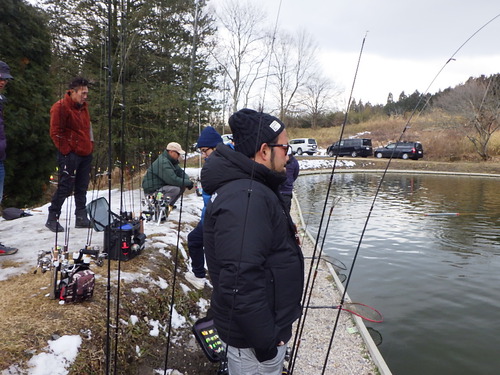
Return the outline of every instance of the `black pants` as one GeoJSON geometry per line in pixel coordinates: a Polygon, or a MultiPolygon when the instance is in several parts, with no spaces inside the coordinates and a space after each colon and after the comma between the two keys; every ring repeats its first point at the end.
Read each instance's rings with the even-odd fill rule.
{"type": "Polygon", "coordinates": [[[61,212],[61,208],[66,198],[74,192],[75,202],[75,211],[85,209],[86,203],[86,196],[90,178],[92,155],[84,156],[79,156],[72,152],[66,155],[62,155],[59,151],[58,154],[59,178],[57,189],[52,198],[49,212],[60,214],[61,212]]]}
{"type": "Polygon", "coordinates": [[[201,219],[198,224],[188,235],[188,247],[189,255],[191,259],[192,263],[192,270],[196,277],[202,278],[206,276],[206,273],[204,265],[204,259],[203,236],[203,224],[201,219]]]}
{"type": "Polygon", "coordinates": [[[285,203],[285,205],[288,210],[289,213],[291,209],[291,207],[292,193],[281,193],[282,196],[285,203]]]}

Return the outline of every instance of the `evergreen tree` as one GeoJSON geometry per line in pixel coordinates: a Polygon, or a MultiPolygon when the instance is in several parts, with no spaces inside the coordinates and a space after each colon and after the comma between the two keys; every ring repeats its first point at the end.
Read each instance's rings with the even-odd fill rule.
{"type": "Polygon", "coordinates": [[[33,204],[39,200],[49,185],[49,176],[55,165],[55,160],[52,143],[49,136],[49,113],[51,102],[51,82],[49,73],[50,59],[50,36],[46,27],[47,20],[44,14],[39,10],[21,0],[3,0],[0,15],[0,60],[9,63],[14,80],[7,86],[6,95],[8,99],[5,109],[6,134],[8,143],[7,152],[4,206],[11,205],[21,207],[33,204]]]}
{"type": "Polygon", "coordinates": [[[73,76],[80,72],[94,82],[90,92],[91,101],[90,109],[96,140],[96,165],[105,168],[108,145],[108,118],[107,95],[111,95],[111,102],[113,158],[124,155],[126,160],[133,161],[143,151],[156,153],[162,150],[169,141],[177,141],[185,146],[193,142],[197,135],[191,132],[190,140],[186,140],[186,129],[190,116],[206,120],[215,106],[209,96],[214,87],[215,71],[208,66],[208,55],[215,31],[212,18],[203,11],[206,7],[206,1],[182,0],[141,0],[115,1],[110,4],[111,12],[108,12],[108,3],[103,0],[70,0],[63,2],[59,0],[45,0],[51,14],[51,29],[56,42],[53,47],[56,60],[52,66],[60,66],[67,82],[73,76]],[[112,59],[110,68],[106,57],[110,48],[112,59]],[[112,83],[112,93],[107,93],[108,78],[112,83]],[[195,16],[198,25],[196,39],[194,35],[195,16]],[[108,24],[111,25],[111,40],[108,40],[108,24]],[[194,63],[192,63],[193,49],[197,46],[194,63]]]}

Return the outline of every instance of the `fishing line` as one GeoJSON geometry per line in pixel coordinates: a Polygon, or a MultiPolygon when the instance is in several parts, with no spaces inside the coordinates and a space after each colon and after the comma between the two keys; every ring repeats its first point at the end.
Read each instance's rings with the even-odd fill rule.
{"type": "MultiPolygon", "coordinates": [[[[124,176],[125,154],[125,134],[126,112],[125,78],[126,68],[126,43],[127,21],[125,6],[124,0],[120,1],[121,19],[120,42],[121,48],[121,65],[120,74],[118,79],[121,84],[121,103],[120,107],[121,111],[121,116],[120,157],[120,205],[119,228],[122,228],[122,223],[124,208],[123,196],[124,188],[124,176]]],[[[114,374],[117,375],[118,363],[118,356],[120,317],[119,313],[120,309],[121,283],[121,255],[118,256],[117,279],[117,284],[115,308],[114,339],[114,374]]],[[[111,262],[108,250],[108,264],[111,262]]],[[[111,229],[108,237],[111,238],[111,229]]]]}
{"type": "MultiPolygon", "coordinates": [[[[500,13],[499,13],[484,24],[478,29],[462,43],[452,55],[447,60],[436,74],[420,97],[417,103],[412,111],[398,140],[398,143],[403,138],[404,134],[408,128],[410,123],[414,116],[417,111],[420,104],[429,91],[431,87],[438,77],[450,62],[456,60],[455,57],[462,48],[483,29],[499,17],[500,17],[500,13]]],[[[432,96],[429,96],[424,104],[420,110],[419,109],[418,116],[426,108],[432,96]]],[[[389,165],[396,149],[397,148],[395,148],[388,162],[389,165]]]]}
{"type": "MultiPolygon", "coordinates": [[[[232,299],[229,315],[229,326],[227,335],[230,340],[232,333],[233,319],[238,289],[237,288],[240,276],[241,264],[242,261],[244,244],[246,239],[246,230],[248,223],[248,216],[252,195],[255,176],[255,169],[258,163],[254,162],[250,172],[249,185],[247,191],[247,195],[243,225],[243,229],[239,246],[238,261],[236,272],[234,279],[232,299]]],[[[258,152],[261,145],[259,142],[261,131],[263,124],[262,122],[264,106],[269,77],[271,61],[269,58],[266,77],[265,78],[263,94],[262,98],[260,114],[256,140],[254,150],[254,155],[258,152]]],[[[270,50],[270,59],[274,48],[282,0],[280,0],[277,15],[275,21],[270,50]]],[[[225,342],[223,356],[221,362],[227,364],[228,342],[225,342]]],[[[274,152],[272,147],[270,152],[274,152]]],[[[288,221],[292,221],[290,217],[288,221]]]]}
{"type": "MultiPolygon", "coordinates": [[[[106,88],[107,121],[108,131],[108,197],[109,207],[111,207],[111,190],[112,186],[111,181],[112,159],[111,150],[112,152],[112,117],[111,94],[112,64],[111,51],[112,35],[111,28],[113,24],[112,21],[112,8],[111,0],[107,0],[107,12],[108,18],[106,48],[106,55],[107,67],[105,67],[106,88]]],[[[106,375],[110,373],[111,358],[110,357],[111,351],[110,344],[111,334],[110,330],[111,314],[111,263],[108,258],[107,267],[106,305],[106,341],[105,345],[106,367],[106,375]]],[[[111,244],[111,236],[108,236],[107,241],[106,248],[109,249],[111,244]]],[[[111,210],[108,210],[108,222],[111,223],[111,210]]]]}
{"type": "MultiPolygon", "coordinates": [[[[339,305],[343,306],[352,274],[366,230],[368,224],[384,180],[394,155],[394,150],[393,153],[389,159],[376,190],[373,200],[368,212],[356,249],[353,259],[347,278],[343,294],[339,305]]],[[[426,90],[421,96],[420,99],[414,108],[400,135],[399,140],[401,140],[404,134],[409,127],[410,122],[417,110],[423,98],[428,92],[431,86],[449,62],[454,60],[454,56],[480,31],[490,23],[497,18],[500,17],[500,14],[498,14],[478,29],[458,48],[446,62],[433,79],[426,90]]],[[[340,314],[342,309],[339,309],[334,325],[328,348],[327,353],[322,372],[324,375],[326,368],[330,351],[332,347],[333,339],[338,325],[340,314]]],[[[420,112],[423,110],[431,98],[429,98],[420,112]]]]}
{"type": "MultiPolygon", "coordinates": [[[[318,245],[328,203],[332,186],[339,153],[335,155],[326,195],[321,216],[316,240],[314,246],[312,257],[311,266],[310,266],[302,302],[302,307],[304,311],[303,315],[299,319],[294,342],[292,347],[290,375],[292,374],[295,366],[297,355],[299,349],[307,315],[307,310],[306,299],[310,300],[314,285],[314,280],[311,284],[311,278],[318,248],[318,245]]],[[[340,140],[342,140],[346,125],[350,106],[361,60],[367,33],[365,33],[361,46],[353,81],[342,126],[341,125],[340,140]]],[[[317,264],[319,265],[321,258],[319,255],[317,258],[317,264]]],[[[326,238],[326,229],[324,235],[326,238]]]]}
{"type": "MultiPolygon", "coordinates": [[[[199,1],[195,0],[195,4],[193,24],[193,37],[191,58],[189,70],[188,95],[189,99],[187,111],[187,122],[184,146],[186,150],[189,150],[189,141],[190,129],[192,126],[192,112],[194,97],[194,73],[198,39],[198,19],[200,15],[199,1]]],[[[175,250],[173,277],[172,282],[172,290],[170,300],[170,306],[167,334],[167,339],[164,370],[164,375],[167,375],[169,352],[171,342],[172,320],[174,311],[175,293],[175,289],[177,276],[177,272],[179,267],[179,259],[180,239],[184,194],[181,193],[180,198],[180,204],[178,220],[176,251],[175,250]]],[[[185,154],[183,163],[184,174],[187,166],[187,156],[185,154]]]]}
{"type": "Polygon", "coordinates": [[[379,323],[383,322],[383,318],[381,313],[373,307],[360,303],[351,302],[347,302],[342,305],[330,306],[309,305],[309,309],[332,309],[343,310],[351,313],[362,318],[363,319],[372,322],[379,323]]]}

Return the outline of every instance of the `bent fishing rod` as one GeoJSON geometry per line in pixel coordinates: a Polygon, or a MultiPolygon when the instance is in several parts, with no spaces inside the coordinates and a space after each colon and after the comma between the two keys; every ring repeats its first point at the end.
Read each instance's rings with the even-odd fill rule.
{"type": "MultiPolygon", "coordinates": [[[[365,233],[378,197],[392,160],[394,155],[394,151],[388,161],[376,190],[361,233],[347,278],[346,282],[339,306],[331,336],[325,360],[322,371],[322,375],[325,373],[329,356],[332,346],[334,337],[338,324],[341,312],[344,305],[353,270],[358,256],[365,233]]],[[[425,91],[420,97],[405,125],[399,137],[398,142],[402,139],[409,126],[409,125],[418,110],[418,114],[422,113],[423,109],[428,105],[430,98],[429,98],[419,111],[418,109],[425,96],[427,96],[431,86],[450,61],[455,61],[454,57],[471,39],[489,24],[499,17],[500,17],[500,14],[498,14],[483,25],[472,34],[450,57],[444,64],[432,80],[425,91]]]]}
{"type": "MultiPolygon", "coordinates": [[[[229,312],[229,329],[227,334],[230,338],[233,334],[232,329],[237,295],[238,291],[237,286],[240,278],[241,262],[242,264],[244,244],[246,240],[246,230],[248,223],[248,217],[253,195],[253,188],[255,177],[255,173],[256,163],[253,163],[250,175],[246,196],[246,202],[241,204],[244,208],[244,217],[242,234],[238,246],[238,261],[235,275],[234,276],[234,286],[232,295],[231,306],[229,312]]],[[[260,106],[261,110],[259,111],[260,115],[259,122],[257,128],[257,135],[254,150],[256,154],[260,145],[258,141],[259,140],[263,125],[263,111],[268,84],[270,73],[271,62],[269,58],[267,69],[267,72],[264,84],[262,102],[260,106]]],[[[222,358],[220,359],[221,365],[218,374],[223,375],[228,375],[228,370],[227,365],[228,361],[227,357],[229,344],[227,342],[223,344],[222,358]]],[[[272,37],[269,56],[272,56],[274,48],[280,13],[282,0],[280,0],[272,37]]]]}
{"type": "MultiPolygon", "coordinates": [[[[297,355],[300,345],[307,316],[308,308],[312,295],[315,278],[321,259],[321,254],[326,236],[328,225],[326,227],[321,248],[317,257],[318,248],[318,244],[320,240],[320,234],[322,230],[324,220],[330,197],[330,193],[332,188],[335,171],[339,155],[336,153],[329,180],[317,234],[316,240],[314,246],[312,257],[307,279],[305,286],[304,293],[301,305],[302,305],[303,313],[298,321],[294,342],[292,346],[291,359],[290,374],[292,374],[295,366],[297,355]],[[313,270],[315,270],[314,276],[312,279],[313,270]]],[[[366,32],[362,42],[357,63],[349,97],[340,134],[340,140],[342,140],[347,122],[349,110],[353,95],[355,85],[367,34],[366,32]]],[[[329,216],[330,218],[336,202],[332,205],[329,216]]]]}

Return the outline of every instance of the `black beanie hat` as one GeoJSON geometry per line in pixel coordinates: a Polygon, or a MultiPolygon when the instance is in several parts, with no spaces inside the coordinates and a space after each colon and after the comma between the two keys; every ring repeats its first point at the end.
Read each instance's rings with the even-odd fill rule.
{"type": "Polygon", "coordinates": [[[285,128],[284,124],[277,118],[272,115],[245,108],[233,114],[229,119],[229,124],[232,131],[235,150],[249,157],[253,157],[262,144],[274,141],[285,128]]]}

